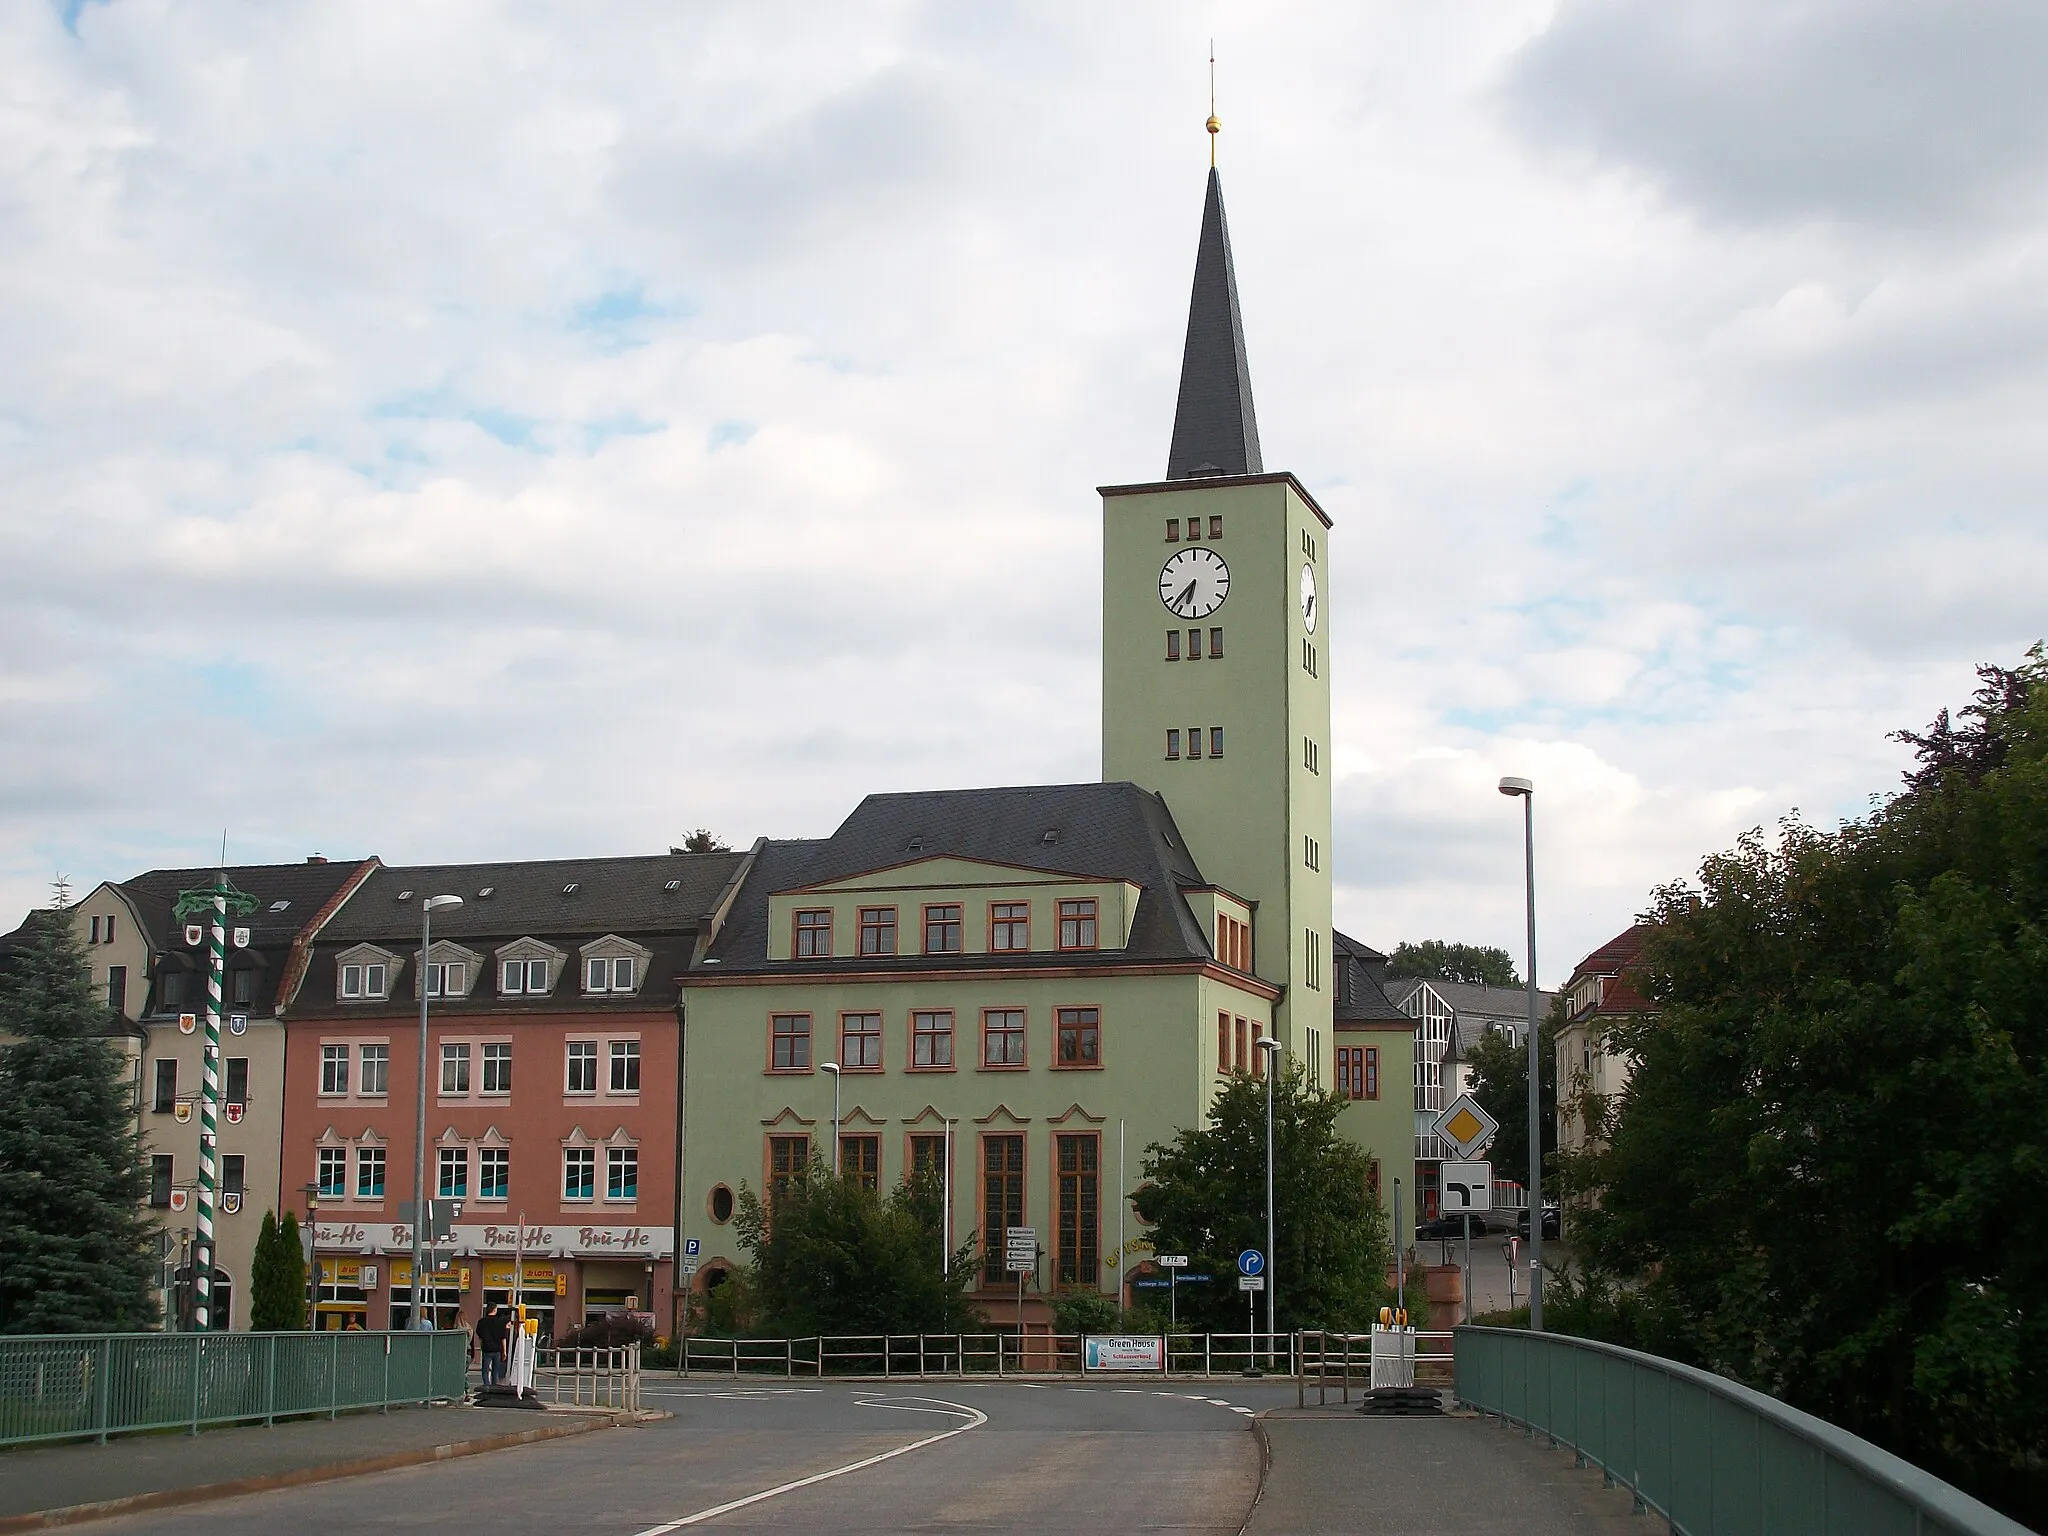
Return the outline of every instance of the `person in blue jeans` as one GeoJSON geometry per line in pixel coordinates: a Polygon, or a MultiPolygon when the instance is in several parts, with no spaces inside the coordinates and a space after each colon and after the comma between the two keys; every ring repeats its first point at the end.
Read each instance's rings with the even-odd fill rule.
{"type": "Polygon", "coordinates": [[[507,1371],[507,1350],[510,1327],[508,1311],[502,1304],[492,1303],[477,1324],[476,1334],[481,1366],[483,1389],[488,1390],[504,1382],[507,1371]]]}

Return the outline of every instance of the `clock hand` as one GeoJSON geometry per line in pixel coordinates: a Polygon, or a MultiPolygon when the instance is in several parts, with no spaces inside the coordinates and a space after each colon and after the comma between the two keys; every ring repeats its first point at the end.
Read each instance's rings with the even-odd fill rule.
{"type": "Polygon", "coordinates": [[[1179,612],[1184,605],[1191,605],[1198,583],[1192,580],[1176,600],[1173,606],[1179,612]]]}

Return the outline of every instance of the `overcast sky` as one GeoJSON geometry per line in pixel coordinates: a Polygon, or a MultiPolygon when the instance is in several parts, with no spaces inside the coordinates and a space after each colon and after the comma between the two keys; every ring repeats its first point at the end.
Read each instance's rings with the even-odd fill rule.
{"type": "Polygon", "coordinates": [[[1826,825],[1896,787],[1905,753],[1885,735],[1968,697],[1977,661],[2014,662],[2048,627],[2048,121],[2038,94],[2048,11],[2034,0],[1412,4],[248,4],[24,0],[0,16],[0,910],[158,865],[262,860],[375,853],[393,862],[660,851],[700,824],[731,839],[826,834],[866,791],[1093,779],[1099,772],[1099,486],[1163,472],[1205,171],[1208,38],[1221,53],[1222,163],[1267,467],[1293,469],[1330,512],[1339,922],[1374,945],[1437,936],[1520,947],[1520,827],[1495,778],[1534,778],[1546,985],[1707,854],[1795,809],[1826,825]]]}

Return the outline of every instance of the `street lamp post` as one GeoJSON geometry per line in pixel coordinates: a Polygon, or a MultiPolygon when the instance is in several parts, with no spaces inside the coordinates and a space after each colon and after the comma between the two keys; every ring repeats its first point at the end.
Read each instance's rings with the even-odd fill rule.
{"type": "Polygon", "coordinates": [[[427,1318],[423,1300],[423,1240],[429,1219],[425,1193],[426,1177],[427,1078],[429,1058],[429,971],[431,912],[463,905],[462,897],[448,893],[427,898],[422,904],[422,938],[418,975],[420,1010],[417,1055],[416,1112],[416,1146],[411,1253],[411,1328],[419,1330],[427,1318]]]}
{"type": "Polygon", "coordinates": [[[1502,777],[1497,788],[1502,795],[1522,799],[1525,815],[1525,895],[1527,942],[1527,963],[1528,1179],[1528,1205],[1530,1221],[1530,1331],[1542,1331],[1542,1302],[1541,1103],[1541,1063],[1537,1007],[1535,894],[1533,864],[1533,783],[1526,778],[1502,777]]]}
{"type": "Polygon", "coordinates": [[[840,1101],[841,1067],[837,1062],[820,1063],[822,1070],[831,1073],[834,1084],[834,1105],[833,1114],[831,1159],[834,1176],[838,1178],[840,1171],[840,1101]]]}
{"type": "Polygon", "coordinates": [[[1276,1296],[1277,1290],[1275,1242],[1274,1157],[1274,1082],[1283,1045],[1277,1038],[1267,1037],[1254,1042],[1256,1050],[1265,1054],[1264,1072],[1266,1084],[1266,1230],[1265,1279],[1268,1369],[1273,1365],[1273,1341],[1276,1330],[1276,1296]]]}
{"type": "Polygon", "coordinates": [[[317,1304],[319,1280],[319,1260],[317,1250],[317,1215],[320,1185],[316,1182],[302,1186],[307,1214],[307,1228],[304,1243],[308,1272],[308,1331],[318,1332],[319,1328],[317,1304]]]}

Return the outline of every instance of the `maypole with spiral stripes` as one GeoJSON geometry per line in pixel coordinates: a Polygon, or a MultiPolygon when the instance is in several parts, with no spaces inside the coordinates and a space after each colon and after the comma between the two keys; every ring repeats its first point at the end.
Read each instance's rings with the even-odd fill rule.
{"type": "Polygon", "coordinates": [[[211,1299],[214,1241],[213,1222],[218,1160],[217,1129],[221,1091],[221,1039],[227,916],[253,912],[257,900],[233,887],[223,868],[213,888],[180,893],[174,911],[181,921],[204,911],[209,915],[206,937],[208,964],[208,991],[204,1025],[195,1251],[193,1260],[194,1332],[212,1332],[211,1299]]]}

